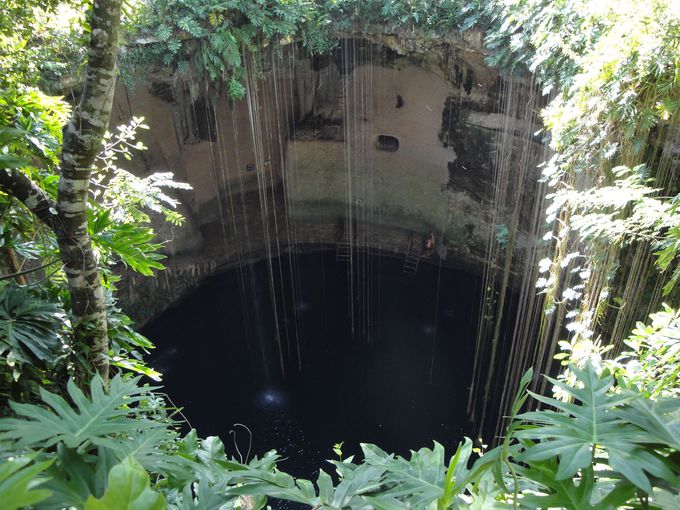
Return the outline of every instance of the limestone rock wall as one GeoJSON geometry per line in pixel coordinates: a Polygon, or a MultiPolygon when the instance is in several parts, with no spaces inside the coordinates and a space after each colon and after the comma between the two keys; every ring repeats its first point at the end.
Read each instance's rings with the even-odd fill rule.
{"type": "MultiPolygon", "coordinates": [[[[162,288],[141,277],[126,277],[122,294],[124,307],[138,320],[146,321],[214,271],[271,255],[347,242],[357,247],[403,256],[410,243],[420,243],[432,231],[448,253],[445,263],[482,273],[488,239],[504,221],[502,212],[494,221],[491,211],[501,132],[511,133],[511,143],[529,144],[536,164],[540,161],[541,143],[531,135],[539,129],[526,111],[532,91],[521,80],[513,82],[512,91],[496,72],[485,65],[479,32],[448,40],[433,40],[411,35],[376,32],[346,35],[330,55],[309,58],[293,45],[257,58],[253,65],[259,77],[249,76],[249,97],[234,102],[206,86],[161,73],[140,80],[133,93],[119,86],[113,122],[124,123],[131,115],[145,116],[152,129],[142,137],[150,149],[133,163],[138,174],[172,170],[178,179],[191,183],[193,190],[181,193],[181,211],[189,221],[180,229],[157,223],[158,236],[167,241],[168,272],[162,288]],[[512,93],[512,105],[505,95],[512,93]]],[[[536,169],[528,187],[507,190],[526,204],[518,234],[518,247],[530,246],[534,241],[528,229],[538,176],[536,169]]]]}

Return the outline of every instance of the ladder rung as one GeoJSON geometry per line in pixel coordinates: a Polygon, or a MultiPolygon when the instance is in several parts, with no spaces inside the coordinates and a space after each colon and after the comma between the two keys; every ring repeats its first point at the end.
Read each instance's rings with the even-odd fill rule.
{"type": "Polygon", "coordinates": [[[336,250],[336,261],[341,262],[346,262],[351,260],[352,252],[352,248],[350,244],[345,242],[337,243],[336,250]]]}

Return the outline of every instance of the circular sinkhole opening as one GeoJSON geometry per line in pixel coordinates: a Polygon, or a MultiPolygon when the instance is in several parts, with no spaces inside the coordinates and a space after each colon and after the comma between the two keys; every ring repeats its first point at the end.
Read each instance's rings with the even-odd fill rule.
{"type": "Polygon", "coordinates": [[[158,346],[149,362],[163,373],[165,389],[201,436],[219,435],[236,458],[233,429],[240,454],[248,453],[250,440],[243,423],[252,433],[251,457],[275,449],[286,459],[280,467],[294,475],[315,478],[325,459],[334,458],[333,445],[342,442],[344,456],[358,453],[362,441],[402,455],[438,440],[451,453],[464,435],[475,436],[465,413],[474,358],[481,281],[478,276],[421,261],[415,274],[405,271],[404,259],[354,252],[351,261],[339,260],[335,250],[287,256],[246,265],[208,278],[197,290],[146,326],[144,331],[158,346]]]}

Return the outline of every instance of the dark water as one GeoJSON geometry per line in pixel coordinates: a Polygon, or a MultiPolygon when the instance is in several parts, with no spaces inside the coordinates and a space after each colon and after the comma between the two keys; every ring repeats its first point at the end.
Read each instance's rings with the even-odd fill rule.
{"type": "MultiPolygon", "coordinates": [[[[333,457],[332,444],[343,441],[345,454],[357,453],[359,442],[375,443],[387,450],[404,454],[439,440],[450,453],[463,436],[473,434],[466,417],[467,392],[472,369],[480,281],[469,274],[442,268],[440,275],[437,265],[421,264],[416,275],[404,274],[400,259],[361,255],[355,261],[355,277],[350,287],[347,265],[336,261],[334,252],[298,255],[294,268],[297,285],[291,285],[289,258],[274,261],[276,301],[287,375],[281,376],[269,279],[266,261],[214,276],[194,293],[150,324],[143,331],[159,346],[149,362],[163,373],[166,390],[202,436],[221,435],[230,454],[238,456],[229,432],[239,422],[253,431],[251,457],[276,448],[286,459],[279,467],[291,474],[313,478],[325,459],[333,457]],[[356,305],[350,313],[350,288],[356,305]],[[434,364],[431,357],[436,333],[434,364]],[[303,369],[298,368],[298,348],[303,369]]],[[[248,434],[239,428],[236,442],[245,457],[249,441],[248,434]]]]}

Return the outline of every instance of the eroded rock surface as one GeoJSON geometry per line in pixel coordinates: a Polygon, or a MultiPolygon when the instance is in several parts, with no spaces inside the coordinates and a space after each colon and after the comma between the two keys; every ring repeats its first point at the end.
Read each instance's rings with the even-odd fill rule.
{"type": "Polygon", "coordinates": [[[172,170],[178,179],[191,183],[193,191],[181,193],[181,211],[189,218],[186,226],[177,229],[159,225],[159,237],[169,241],[166,247],[170,272],[151,286],[143,278],[127,276],[122,291],[124,307],[137,319],[144,322],[214,271],[267,256],[350,243],[357,247],[404,257],[410,243],[419,245],[432,231],[445,249],[447,264],[482,273],[488,239],[506,219],[491,212],[500,144],[531,147],[508,165],[531,165],[531,173],[521,190],[506,182],[509,193],[525,203],[517,234],[519,249],[534,242],[529,232],[541,148],[529,110],[535,95],[520,79],[507,83],[485,64],[479,32],[445,41],[379,31],[343,37],[331,55],[309,58],[293,46],[259,57],[260,80],[250,79],[248,99],[233,101],[171,76],[155,75],[138,84],[135,95],[119,87],[114,121],[123,122],[133,114],[145,116],[153,129],[143,137],[150,150],[135,162],[137,173],[172,170]]]}

